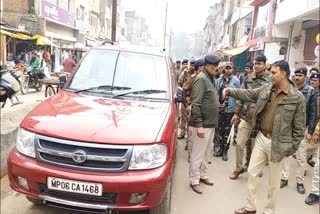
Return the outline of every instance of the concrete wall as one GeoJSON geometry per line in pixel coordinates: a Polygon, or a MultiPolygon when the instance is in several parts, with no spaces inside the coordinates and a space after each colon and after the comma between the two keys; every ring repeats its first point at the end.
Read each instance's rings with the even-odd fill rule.
{"type": "Polygon", "coordinates": [[[292,35],[292,45],[290,50],[289,59],[289,64],[291,68],[293,66],[295,61],[300,62],[304,60],[304,51],[305,41],[306,31],[304,30],[302,30],[302,21],[295,21],[292,35]]]}
{"type": "Polygon", "coordinates": [[[26,0],[15,0],[14,2],[11,0],[3,0],[3,13],[2,17],[4,21],[11,25],[16,26],[18,19],[19,15],[29,14],[28,13],[29,8],[28,4],[28,1],[26,0]]]}
{"type": "Polygon", "coordinates": [[[279,52],[280,48],[280,44],[276,42],[271,42],[273,43],[265,43],[265,49],[264,53],[267,58],[267,63],[271,64],[278,60],[282,60],[284,59],[284,55],[280,55],[279,52]]]}
{"type": "Polygon", "coordinates": [[[17,128],[19,127],[20,123],[23,119],[38,103],[34,102],[30,104],[22,104],[12,107],[10,107],[10,101],[8,101],[4,109],[1,110],[1,178],[7,174],[7,158],[10,152],[15,145],[16,143],[16,138],[17,128]],[[14,107],[14,110],[9,109],[14,107]]]}
{"type": "Polygon", "coordinates": [[[310,13],[319,10],[319,0],[305,0],[301,1],[293,0],[286,0],[280,3],[280,1],[278,0],[278,6],[275,19],[275,24],[285,23],[310,13]]]}

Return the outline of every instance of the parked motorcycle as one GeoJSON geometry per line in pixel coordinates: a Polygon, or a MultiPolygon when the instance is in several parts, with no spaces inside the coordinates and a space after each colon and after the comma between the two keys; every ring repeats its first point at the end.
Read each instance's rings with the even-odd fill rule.
{"type": "Polygon", "coordinates": [[[26,94],[28,92],[25,92],[23,86],[22,88],[23,76],[23,71],[22,73],[19,69],[15,68],[8,71],[10,72],[10,73],[19,83],[22,94],[26,94]]]}
{"type": "Polygon", "coordinates": [[[38,73],[34,70],[29,67],[26,67],[24,72],[21,84],[21,93],[25,95],[26,94],[28,93],[30,88],[34,88],[37,91],[41,91],[42,87],[42,83],[38,81],[40,80],[38,79],[42,79],[44,75],[42,71],[41,71],[38,73]],[[36,79],[36,75],[38,75],[37,77],[36,79]]]}
{"type": "Polygon", "coordinates": [[[10,99],[12,106],[17,104],[21,103],[18,98],[16,94],[16,93],[20,91],[20,85],[18,81],[6,70],[1,70],[0,73],[0,98],[1,108],[3,108],[5,106],[7,99],[10,99]],[[17,99],[15,103],[13,98],[17,99]]]}

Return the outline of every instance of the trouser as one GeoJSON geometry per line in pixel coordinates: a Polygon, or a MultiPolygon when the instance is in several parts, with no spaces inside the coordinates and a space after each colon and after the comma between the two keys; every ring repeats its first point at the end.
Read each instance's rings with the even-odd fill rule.
{"type": "Polygon", "coordinates": [[[320,147],[318,147],[318,149],[317,154],[318,152],[316,163],[314,169],[314,174],[312,179],[311,192],[311,193],[319,196],[319,162],[320,156],[319,158],[320,152],[320,147]]]}
{"type": "Polygon", "coordinates": [[[180,135],[184,136],[186,134],[187,128],[187,119],[188,117],[187,106],[183,103],[180,104],[179,119],[180,119],[179,121],[180,135]]]}
{"type": "Polygon", "coordinates": [[[236,145],[237,143],[237,138],[238,128],[240,121],[241,120],[237,120],[235,125],[234,128],[233,143],[233,145],[236,145]]]}
{"type": "Polygon", "coordinates": [[[228,137],[230,133],[232,125],[231,124],[231,120],[233,116],[234,113],[219,112],[219,123],[217,135],[218,135],[218,142],[219,150],[222,151],[227,151],[229,150],[229,146],[228,137]]]}
{"type": "Polygon", "coordinates": [[[210,146],[214,136],[215,130],[214,128],[204,128],[204,138],[199,138],[197,135],[197,128],[193,127],[190,127],[191,150],[189,168],[189,176],[190,184],[193,185],[199,184],[199,182],[200,178],[205,179],[209,178],[208,177],[208,171],[207,173],[208,167],[207,150],[208,150],[210,146]]]}
{"type": "Polygon", "coordinates": [[[266,138],[260,131],[256,138],[255,145],[253,148],[252,154],[248,170],[249,177],[248,178],[248,193],[246,205],[246,209],[250,211],[256,210],[256,193],[257,187],[258,175],[269,161],[269,174],[268,200],[267,204],[264,209],[263,214],[275,214],[276,203],[278,198],[280,187],[280,180],[281,174],[282,162],[276,163],[270,161],[271,157],[271,150],[272,144],[271,139],[266,138]]]}
{"type": "MultiPolygon", "coordinates": [[[[304,173],[306,169],[307,165],[307,152],[308,148],[313,148],[318,146],[319,145],[312,142],[308,143],[307,144],[306,135],[305,137],[302,141],[296,153],[296,161],[297,165],[296,172],[296,182],[300,184],[303,184],[304,180],[304,173]]],[[[288,180],[289,176],[290,166],[290,160],[288,157],[284,159],[284,162],[283,166],[281,179],[284,180],[288,180]]]]}
{"type": "Polygon", "coordinates": [[[240,171],[244,166],[243,162],[246,143],[250,137],[251,129],[250,123],[246,122],[246,121],[241,119],[238,127],[238,131],[236,139],[237,140],[236,151],[236,171],[240,171]]]}

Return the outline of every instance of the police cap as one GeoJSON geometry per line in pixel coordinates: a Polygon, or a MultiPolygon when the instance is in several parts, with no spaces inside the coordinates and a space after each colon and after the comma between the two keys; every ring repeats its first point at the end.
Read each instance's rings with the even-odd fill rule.
{"type": "Polygon", "coordinates": [[[197,60],[190,60],[190,65],[194,65],[196,61],[197,60]]]}
{"type": "Polygon", "coordinates": [[[320,74],[318,73],[314,73],[316,74],[312,74],[310,77],[310,79],[315,78],[316,78],[320,79],[320,74]]]}
{"type": "Polygon", "coordinates": [[[203,66],[205,62],[203,59],[198,59],[200,60],[195,61],[194,66],[197,67],[203,66]]]}
{"type": "Polygon", "coordinates": [[[307,67],[303,67],[305,66],[301,67],[298,67],[295,71],[294,73],[300,73],[306,75],[307,75],[308,70],[307,67]]]}
{"type": "Polygon", "coordinates": [[[177,64],[181,63],[181,61],[179,60],[177,60],[176,63],[177,64]]]}
{"type": "Polygon", "coordinates": [[[206,64],[209,64],[218,65],[220,61],[220,58],[218,56],[212,55],[206,55],[204,59],[206,64]]]}
{"type": "Polygon", "coordinates": [[[182,64],[188,63],[188,60],[186,59],[185,58],[182,62],[182,64]]]}

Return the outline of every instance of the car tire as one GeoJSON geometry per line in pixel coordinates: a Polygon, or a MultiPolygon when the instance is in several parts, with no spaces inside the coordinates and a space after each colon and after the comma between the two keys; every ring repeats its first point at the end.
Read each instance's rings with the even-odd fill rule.
{"type": "Polygon", "coordinates": [[[43,205],[43,200],[38,198],[34,198],[29,196],[26,196],[27,200],[28,200],[34,204],[37,205],[43,205]]]}
{"type": "Polygon", "coordinates": [[[169,185],[168,183],[167,191],[162,201],[157,207],[150,209],[150,214],[170,214],[171,208],[171,183],[172,185],[171,179],[169,185]]]}

